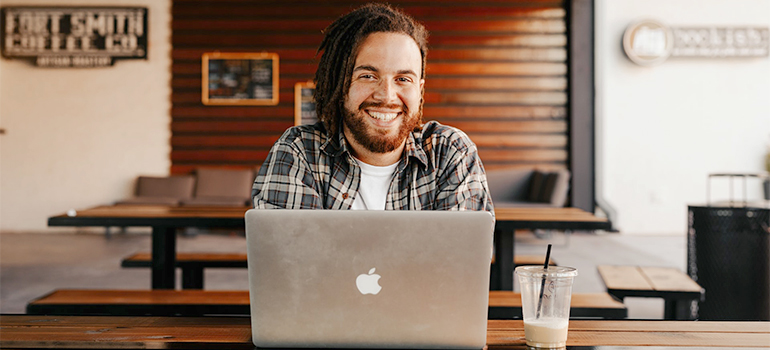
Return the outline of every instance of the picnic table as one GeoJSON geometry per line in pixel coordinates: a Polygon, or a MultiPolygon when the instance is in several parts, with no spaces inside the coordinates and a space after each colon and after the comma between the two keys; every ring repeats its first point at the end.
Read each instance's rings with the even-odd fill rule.
{"type": "Polygon", "coordinates": [[[151,249],[152,259],[151,285],[153,289],[175,289],[176,233],[177,229],[189,227],[208,228],[220,227],[225,228],[245,228],[244,216],[249,207],[216,207],[145,205],[105,205],[76,211],[74,215],[62,214],[48,218],[48,226],[99,227],[119,226],[124,227],[152,227],[152,245],[151,249]]]}
{"type": "MultiPolygon", "coordinates": [[[[188,227],[209,228],[219,227],[232,228],[245,228],[244,214],[251,207],[196,207],[152,205],[113,205],[96,207],[76,211],[73,216],[66,213],[48,218],[48,226],[95,227],[108,227],[112,226],[131,227],[152,227],[152,273],[151,288],[156,289],[175,289],[176,229],[188,227]]],[[[495,210],[496,219],[495,234],[495,247],[496,263],[492,277],[494,289],[513,290],[514,248],[514,234],[516,230],[523,229],[605,230],[610,228],[609,221],[577,208],[499,208],[495,210]]]]}

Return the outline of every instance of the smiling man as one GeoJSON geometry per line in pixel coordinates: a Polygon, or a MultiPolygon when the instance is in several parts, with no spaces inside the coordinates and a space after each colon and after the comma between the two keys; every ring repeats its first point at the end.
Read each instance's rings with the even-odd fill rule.
{"type": "Polygon", "coordinates": [[[480,210],[493,211],[484,170],[475,145],[461,130],[434,122],[422,123],[422,111],[427,43],[427,30],[403,12],[382,4],[368,4],[339,18],[327,28],[318,52],[323,52],[315,78],[316,88],[314,96],[320,123],[289,128],[274,145],[256,177],[252,193],[255,208],[407,210],[480,210]]]}

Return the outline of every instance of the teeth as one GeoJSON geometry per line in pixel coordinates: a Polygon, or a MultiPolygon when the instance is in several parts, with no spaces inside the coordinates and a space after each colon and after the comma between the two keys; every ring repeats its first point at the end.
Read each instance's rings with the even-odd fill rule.
{"type": "Polygon", "coordinates": [[[387,121],[385,122],[390,121],[394,119],[398,116],[398,113],[384,113],[369,111],[369,115],[378,120],[387,121]]]}

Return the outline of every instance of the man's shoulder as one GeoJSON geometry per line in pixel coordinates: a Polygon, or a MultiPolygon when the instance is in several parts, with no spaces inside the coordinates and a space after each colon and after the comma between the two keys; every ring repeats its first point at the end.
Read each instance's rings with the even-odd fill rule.
{"type": "Polygon", "coordinates": [[[277,144],[292,145],[306,151],[311,150],[318,150],[327,140],[328,136],[321,122],[315,124],[294,126],[286,130],[283,135],[279,139],[277,144]]]}
{"type": "Polygon", "coordinates": [[[455,127],[441,124],[436,121],[429,121],[422,126],[421,134],[423,147],[449,147],[464,151],[470,148],[475,148],[475,145],[465,132],[455,127]]]}

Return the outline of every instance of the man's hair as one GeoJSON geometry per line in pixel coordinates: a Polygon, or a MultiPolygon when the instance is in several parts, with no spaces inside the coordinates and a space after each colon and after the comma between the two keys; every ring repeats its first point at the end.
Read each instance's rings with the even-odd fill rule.
{"type": "Polygon", "coordinates": [[[400,33],[410,36],[416,43],[420,50],[422,60],[421,69],[421,78],[425,78],[425,69],[427,50],[427,39],[428,33],[424,26],[405,13],[386,4],[376,3],[370,3],[358,8],[351,12],[339,18],[324,30],[325,36],[318,50],[323,52],[316,71],[314,96],[317,116],[324,124],[329,134],[336,135],[345,111],[344,100],[350,88],[352,74],[359,49],[363,41],[371,34],[377,32],[385,32],[400,33]]]}

